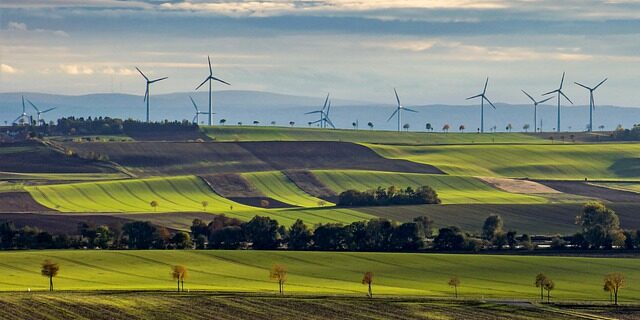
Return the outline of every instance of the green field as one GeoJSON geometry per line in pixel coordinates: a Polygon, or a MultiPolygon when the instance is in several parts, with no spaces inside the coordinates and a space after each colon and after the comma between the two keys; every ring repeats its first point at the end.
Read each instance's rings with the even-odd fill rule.
{"type": "Polygon", "coordinates": [[[487,134],[406,132],[398,133],[393,131],[330,129],[253,126],[204,126],[200,128],[209,136],[217,141],[336,141],[366,143],[397,144],[422,145],[435,144],[511,143],[552,143],[548,140],[542,139],[535,136],[519,133],[503,133],[487,134]]]}
{"type": "Polygon", "coordinates": [[[552,293],[555,299],[572,300],[606,300],[609,296],[602,289],[602,277],[609,272],[623,272],[627,278],[627,287],[620,292],[622,301],[640,301],[640,275],[637,271],[640,267],[640,259],[608,258],[547,257],[535,256],[371,253],[294,252],[272,251],[79,251],[62,251],[29,251],[0,253],[0,271],[5,275],[0,284],[0,290],[45,290],[49,282],[39,274],[39,265],[43,259],[52,259],[60,264],[60,275],[54,280],[58,290],[173,290],[175,285],[170,276],[170,266],[183,263],[190,269],[190,276],[184,287],[192,290],[211,290],[227,292],[274,292],[278,286],[268,278],[268,271],[274,263],[286,265],[289,273],[285,291],[297,294],[318,294],[363,295],[366,289],[360,282],[364,271],[371,271],[375,273],[374,291],[376,295],[434,296],[449,297],[453,292],[446,282],[452,275],[461,278],[460,294],[467,298],[506,298],[535,299],[539,291],[533,286],[533,279],[538,272],[543,272],[556,281],[556,289],[552,293]]]}
{"type": "Polygon", "coordinates": [[[348,170],[341,171],[329,170],[313,170],[314,175],[324,184],[338,193],[349,189],[364,190],[380,187],[386,188],[392,185],[401,188],[411,187],[415,189],[420,186],[428,185],[435,189],[444,204],[476,204],[480,203],[489,204],[536,204],[547,203],[546,199],[539,197],[505,192],[494,188],[477,179],[470,177],[443,175],[419,174],[383,172],[348,170]]]}
{"type": "Polygon", "coordinates": [[[636,193],[640,193],[640,183],[620,182],[600,182],[596,183],[592,183],[593,185],[605,187],[613,189],[632,192],[636,193]]]}
{"type": "Polygon", "coordinates": [[[388,146],[369,144],[366,145],[386,158],[403,159],[433,165],[446,172],[454,175],[511,177],[518,178],[555,179],[568,179],[581,180],[585,178],[591,179],[635,179],[640,178],[640,144],[592,144],[570,145],[477,145],[455,146],[388,146]]]}
{"type": "Polygon", "coordinates": [[[23,180],[46,181],[82,181],[105,180],[112,180],[130,178],[123,173],[27,173],[5,172],[0,172],[0,180],[23,180]]]}
{"type": "Polygon", "coordinates": [[[274,199],[294,206],[305,207],[319,207],[321,203],[328,205],[333,205],[321,199],[311,196],[300,189],[288,178],[281,172],[276,171],[265,172],[244,173],[241,175],[266,196],[274,199]]]}

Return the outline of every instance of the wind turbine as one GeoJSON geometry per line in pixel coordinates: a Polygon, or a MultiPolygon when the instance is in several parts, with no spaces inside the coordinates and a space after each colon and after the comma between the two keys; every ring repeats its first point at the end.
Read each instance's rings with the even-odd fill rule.
{"type": "Polygon", "coordinates": [[[481,133],[484,133],[484,101],[488,102],[495,110],[496,108],[493,104],[486,96],[486,92],[489,78],[487,77],[482,93],[479,94],[468,98],[466,100],[474,99],[475,98],[481,98],[481,133]]]}
{"type": "Polygon", "coordinates": [[[40,125],[41,123],[41,115],[45,113],[49,112],[57,108],[55,107],[54,107],[41,111],[37,108],[37,106],[33,104],[30,100],[27,99],[27,102],[36,110],[37,118],[37,124],[40,125]]]}
{"type": "Polygon", "coordinates": [[[589,90],[590,94],[590,103],[589,107],[590,111],[589,117],[590,115],[589,126],[589,132],[592,132],[593,122],[593,110],[595,109],[594,94],[593,94],[596,89],[601,85],[609,79],[607,78],[603,79],[599,84],[592,88],[586,86],[577,82],[573,82],[577,85],[589,90]]]}
{"type": "Polygon", "coordinates": [[[213,76],[212,68],[210,58],[208,55],[208,59],[209,71],[210,71],[209,76],[194,90],[197,90],[208,81],[209,83],[209,104],[208,115],[209,113],[208,125],[211,126],[212,124],[212,92],[212,86],[211,81],[214,80],[225,84],[230,86],[230,84],[224,81],[213,76]]]}
{"type": "Polygon", "coordinates": [[[328,103],[327,107],[327,111],[324,114],[324,124],[326,129],[328,123],[334,130],[335,128],[335,127],[331,120],[330,120],[329,116],[331,105],[331,100],[329,100],[328,103]]]}
{"type": "Polygon", "coordinates": [[[189,96],[189,97],[196,112],[194,117],[192,121],[193,122],[197,124],[199,124],[199,115],[202,114],[208,114],[208,113],[203,111],[199,111],[197,105],[191,96],[189,96]]]}
{"type": "Polygon", "coordinates": [[[28,119],[28,116],[26,112],[26,108],[24,100],[25,100],[23,95],[22,98],[22,113],[12,122],[17,124],[21,123],[18,121],[22,120],[23,122],[22,121],[23,125],[28,119]]]}
{"type": "Polygon", "coordinates": [[[401,127],[401,113],[403,110],[416,113],[419,112],[402,106],[398,95],[396,90],[394,87],[394,91],[397,102],[397,106],[395,110],[388,119],[387,122],[390,121],[397,113],[397,131],[400,132],[401,127]]]}
{"type": "Polygon", "coordinates": [[[574,103],[562,92],[563,83],[565,75],[565,71],[563,73],[560,85],[558,89],[548,92],[542,95],[548,95],[553,93],[557,93],[557,132],[561,132],[561,96],[563,97],[572,104],[574,103]]]}
{"type": "Polygon", "coordinates": [[[320,114],[320,119],[313,122],[311,122],[311,124],[320,123],[320,127],[322,128],[326,128],[325,117],[325,109],[326,109],[329,102],[329,93],[328,93],[323,105],[322,109],[305,113],[305,115],[309,114],[313,114],[317,113],[320,114]]]}
{"type": "Polygon", "coordinates": [[[163,80],[168,78],[169,77],[157,78],[159,79],[149,80],[149,79],[137,66],[136,68],[145,79],[146,81],[146,89],[144,99],[143,101],[146,101],[146,122],[149,123],[149,109],[150,111],[149,104],[149,99],[150,101],[149,92],[149,88],[150,84],[163,80]]]}
{"type": "Polygon", "coordinates": [[[544,99],[540,101],[537,101],[530,95],[525,91],[523,90],[521,90],[524,94],[532,100],[534,108],[534,123],[533,121],[534,127],[534,131],[537,132],[537,129],[535,128],[537,125],[537,106],[553,98],[554,97],[551,97],[544,99]]]}

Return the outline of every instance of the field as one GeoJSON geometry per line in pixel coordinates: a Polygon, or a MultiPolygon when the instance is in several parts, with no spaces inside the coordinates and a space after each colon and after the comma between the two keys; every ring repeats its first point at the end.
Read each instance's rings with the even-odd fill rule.
{"type": "Polygon", "coordinates": [[[544,203],[548,201],[541,197],[504,192],[491,187],[480,180],[470,177],[443,175],[417,174],[384,172],[352,171],[320,170],[312,171],[322,183],[338,193],[349,189],[362,190],[377,188],[379,186],[386,188],[393,185],[402,188],[410,187],[415,188],[426,185],[430,186],[436,190],[443,204],[475,204],[479,203],[494,204],[516,203],[523,204],[544,203]]]}
{"type": "Polygon", "coordinates": [[[202,127],[203,132],[216,141],[338,141],[364,143],[428,145],[433,144],[462,144],[485,143],[551,143],[550,141],[531,135],[518,133],[472,134],[449,133],[404,132],[400,133],[391,131],[367,130],[326,129],[308,128],[297,128],[249,126],[215,126],[211,127],[202,127]]]}
{"type": "Polygon", "coordinates": [[[299,189],[297,186],[282,173],[278,171],[266,172],[245,173],[241,175],[246,179],[265,195],[276,200],[295,206],[304,207],[319,207],[321,203],[328,205],[333,205],[321,199],[312,196],[299,189]]]}
{"type": "Polygon", "coordinates": [[[488,176],[541,179],[567,179],[571,180],[598,179],[640,179],[640,144],[592,144],[570,145],[498,145],[430,146],[421,147],[413,146],[387,146],[368,144],[368,146],[383,156],[392,159],[403,159],[433,165],[449,174],[473,176],[488,176]]]}
{"type": "MultiPolygon", "coordinates": [[[[504,303],[487,301],[444,300],[421,298],[377,298],[373,300],[361,297],[311,296],[291,296],[279,297],[271,295],[188,293],[151,292],[137,293],[93,292],[89,293],[76,293],[0,294],[0,318],[45,319],[103,319],[107,320],[120,319],[227,319],[361,319],[371,320],[378,319],[516,319],[524,320],[545,319],[575,319],[577,313],[556,308],[535,306],[524,303],[504,303]]],[[[608,315],[608,313],[634,315],[638,311],[630,307],[613,309],[601,306],[589,306],[588,313],[608,315]]]]}
{"type": "Polygon", "coordinates": [[[265,293],[274,292],[278,286],[267,277],[272,264],[282,264],[288,267],[288,278],[285,290],[290,294],[335,295],[364,295],[366,289],[360,282],[364,271],[372,271],[375,275],[374,292],[375,296],[419,296],[450,297],[453,291],[446,283],[451,276],[458,276],[461,280],[459,292],[464,298],[535,299],[539,292],[532,283],[537,272],[543,272],[555,281],[557,289],[552,292],[554,299],[571,300],[606,300],[609,296],[602,291],[602,277],[609,272],[624,272],[627,278],[627,287],[621,291],[621,301],[637,303],[640,299],[639,275],[640,259],[555,257],[490,255],[360,253],[256,251],[66,251],[1,252],[0,272],[6,275],[0,283],[0,291],[47,290],[48,281],[40,275],[39,266],[43,259],[53,259],[60,264],[61,270],[55,281],[57,290],[173,290],[175,285],[170,276],[170,266],[184,263],[189,269],[190,275],[184,286],[190,290],[213,290],[221,292],[242,292],[265,293]]]}

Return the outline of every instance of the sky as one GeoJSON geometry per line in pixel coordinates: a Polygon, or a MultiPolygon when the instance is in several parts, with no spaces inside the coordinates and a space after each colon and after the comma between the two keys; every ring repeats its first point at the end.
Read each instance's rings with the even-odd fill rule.
{"type": "Polygon", "coordinates": [[[565,86],[567,95],[577,104],[588,104],[588,91],[575,85],[574,80],[591,87],[605,78],[610,78],[596,93],[596,104],[640,107],[640,92],[637,88],[640,77],[640,1],[622,0],[434,0],[430,1],[305,0],[228,1],[136,0],[1,0],[0,5],[0,92],[28,91],[76,95],[80,94],[114,92],[144,95],[144,81],[135,69],[136,65],[151,77],[170,77],[153,85],[151,93],[190,92],[208,75],[207,56],[212,56],[214,75],[231,83],[231,87],[216,85],[214,89],[254,90],[322,97],[329,91],[334,97],[392,104],[394,86],[406,105],[447,104],[473,104],[464,98],[480,93],[487,76],[489,80],[487,95],[492,101],[517,104],[529,102],[522,89],[537,97],[558,87],[562,72],[566,72],[565,86]]]}

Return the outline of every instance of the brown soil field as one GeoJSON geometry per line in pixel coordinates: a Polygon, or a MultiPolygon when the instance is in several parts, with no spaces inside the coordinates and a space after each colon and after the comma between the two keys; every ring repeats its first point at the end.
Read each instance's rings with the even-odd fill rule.
{"type": "Polygon", "coordinates": [[[291,170],[283,172],[292,182],[302,190],[307,193],[315,197],[319,198],[335,203],[337,202],[337,194],[332,190],[319,181],[315,175],[309,171],[303,170],[291,170]]]}
{"type": "Polygon", "coordinates": [[[115,170],[106,166],[102,163],[75,157],[70,157],[43,145],[35,141],[28,141],[16,143],[0,143],[0,159],[0,171],[24,173],[90,173],[115,172],[115,170]]]}
{"type": "Polygon", "coordinates": [[[163,130],[163,129],[156,128],[154,129],[150,129],[130,131],[126,131],[125,134],[133,139],[137,141],[184,141],[195,140],[199,139],[205,141],[210,141],[211,139],[206,135],[202,133],[197,129],[191,130],[177,130],[168,129],[163,130]]]}
{"type": "Polygon", "coordinates": [[[126,167],[136,174],[145,175],[167,174],[171,175],[190,174],[203,175],[217,173],[250,172],[276,170],[342,169],[374,170],[417,173],[443,173],[433,166],[402,160],[386,159],[367,148],[358,144],[337,142],[247,142],[235,143],[229,142],[221,143],[157,142],[95,142],[87,143],[65,142],[65,146],[80,153],[96,152],[107,155],[110,160],[126,167]]]}
{"type": "Polygon", "coordinates": [[[55,210],[45,207],[36,202],[31,196],[28,192],[5,192],[0,194],[0,212],[55,212],[55,210]]]}
{"type": "Polygon", "coordinates": [[[561,192],[565,193],[578,195],[596,199],[600,199],[617,203],[625,202],[640,203],[640,194],[626,191],[613,189],[592,185],[584,182],[576,181],[553,181],[549,180],[543,181],[538,180],[538,182],[561,192]]]}
{"type": "Polygon", "coordinates": [[[263,200],[266,200],[269,205],[265,208],[288,208],[293,206],[269,197],[267,197],[258,190],[248,181],[239,174],[230,173],[207,175],[201,177],[216,193],[231,200],[239,203],[262,208],[263,200]]]}
{"type": "Polygon", "coordinates": [[[560,192],[547,186],[541,184],[533,181],[525,180],[503,178],[487,177],[477,177],[484,181],[493,187],[500,189],[504,191],[513,193],[530,194],[549,194],[560,193],[560,192]]]}

